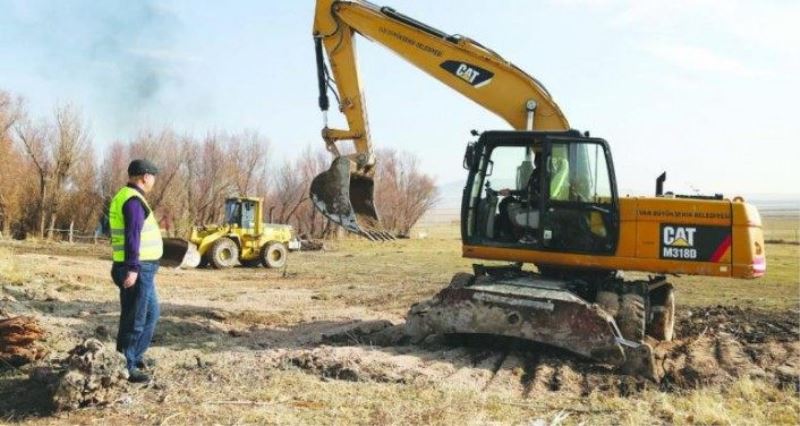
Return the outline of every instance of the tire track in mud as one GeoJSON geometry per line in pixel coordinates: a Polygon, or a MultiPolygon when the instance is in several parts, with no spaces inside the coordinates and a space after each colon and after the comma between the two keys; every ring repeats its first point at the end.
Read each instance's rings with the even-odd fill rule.
{"type": "Polygon", "coordinates": [[[679,313],[678,341],[656,343],[654,351],[661,380],[659,384],[640,378],[622,375],[610,367],[597,364],[560,350],[515,341],[491,338],[482,346],[471,337],[467,343],[435,341],[412,346],[394,339],[371,342],[369,336],[362,336],[359,340],[373,345],[344,345],[273,351],[269,358],[277,368],[289,366],[325,377],[344,380],[407,383],[427,383],[491,393],[508,394],[530,398],[551,395],[587,396],[593,393],[624,396],[633,395],[645,389],[661,389],[668,392],[729,383],[743,377],[763,379],[777,386],[794,388],[800,393],[800,347],[797,312],[762,313],[734,308],[717,307],[679,313]],[[742,323],[755,318],[762,322],[742,323]]]}

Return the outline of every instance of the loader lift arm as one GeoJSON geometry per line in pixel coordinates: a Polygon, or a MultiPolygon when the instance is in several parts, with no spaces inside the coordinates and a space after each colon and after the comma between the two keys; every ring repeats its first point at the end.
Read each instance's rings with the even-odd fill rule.
{"type": "Polygon", "coordinates": [[[360,85],[356,57],[356,33],[387,48],[429,75],[507,121],[514,130],[569,130],[568,121],[550,94],[541,83],[490,49],[467,37],[447,34],[386,7],[380,7],[365,1],[317,0],[314,22],[314,33],[320,94],[319,105],[325,117],[322,135],[328,149],[336,158],[330,170],[317,178],[310,189],[313,202],[327,217],[351,231],[373,239],[386,238],[386,234],[379,231],[378,215],[373,202],[373,181],[375,162],[364,97],[360,85]],[[338,93],[339,109],[346,117],[348,129],[327,128],[328,90],[332,80],[338,93]],[[353,141],[354,153],[343,156],[337,144],[341,141],[353,141]],[[330,62],[330,71],[324,61],[323,48],[330,62]]]}

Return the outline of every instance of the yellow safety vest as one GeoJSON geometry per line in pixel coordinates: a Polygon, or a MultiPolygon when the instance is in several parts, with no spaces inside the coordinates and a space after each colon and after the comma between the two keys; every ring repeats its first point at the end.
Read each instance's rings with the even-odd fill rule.
{"type": "Polygon", "coordinates": [[[123,206],[130,199],[134,197],[138,197],[146,207],[147,213],[141,232],[139,254],[140,261],[153,261],[158,260],[162,257],[163,251],[163,242],[159,226],[149,205],[143,196],[135,189],[126,186],[120,189],[112,199],[109,208],[109,223],[111,231],[111,242],[113,254],[112,258],[114,262],[125,262],[125,226],[123,212],[123,206]]]}

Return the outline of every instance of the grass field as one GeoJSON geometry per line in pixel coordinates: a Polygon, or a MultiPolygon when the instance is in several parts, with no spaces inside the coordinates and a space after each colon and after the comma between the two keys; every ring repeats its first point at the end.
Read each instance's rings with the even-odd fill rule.
{"type": "MultiPolygon", "coordinates": [[[[155,386],[131,388],[129,403],[53,414],[42,401],[42,391],[27,381],[27,369],[7,369],[0,374],[0,420],[25,423],[194,424],[268,423],[273,424],[464,424],[554,422],[565,424],[797,424],[800,420],[800,398],[796,381],[778,383],[770,374],[738,374],[739,369],[730,369],[717,380],[678,387],[639,386],[632,392],[617,384],[618,377],[583,360],[544,353],[531,371],[518,350],[497,358],[497,352],[457,347],[375,347],[356,341],[350,345],[324,346],[321,337],[324,333],[359,321],[384,320],[399,324],[410,305],[431,296],[448,283],[454,272],[470,270],[472,260],[460,258],[460,239],[455,225],[418,228],[428,237],[377,244],[351,238],[330,243],[324,252],[292,253],[285,271],[238,268],[229,271],[161,269],[158,280],[162,317],[151,353],[157,361],[155,386]],[[342,364],[359,373],[348,378],[340,374],[342,364]],[[584,381],[573,388],[568,383],[572,374],[584,381]]],[[[118,319],[117,293],[109,278],[108,248],[60,243],[1,241],[0,246],[0,307],[5,313],[32,314],[41,319],[50,334],[46,342],[55,360],[85,337],[96,336],[111,344],[118,319]]],[[[677,287],[683,331],[695,330],[697,312],[713,312],[716,305],[743,310],[743,318],[762,318],[767,323],[786,328],[791,341],[770,341],[769,326],[751,325],[767,331],[767,342],[730,341],[746,349],[778,345],[768,353],[786,368],[800,368],[800,351],[795,320],[800,314],[800,246],[786,243],[767,245],[768,275],[758,280],[682,277],[669,278],[677,287]]],[[[766,219],[767,238],[788,240],[797,223],[789,219],[766,219]]],[[[698,342],[714,332],[700,329],[686,338],[698,342]]]]}

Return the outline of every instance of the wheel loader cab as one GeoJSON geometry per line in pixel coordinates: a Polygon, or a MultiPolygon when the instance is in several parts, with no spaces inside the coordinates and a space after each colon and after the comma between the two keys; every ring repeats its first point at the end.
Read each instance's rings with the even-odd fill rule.
{"type": "Polygon", "coordinates": [[[484,132],[477,142],[468,147],[463,164],[470,171],[462,202],[462,236],[466,244],[578,253],[613,254],[616,248],[619,228],[618,200],[612,161],[607,143],[602,139],[586,137],[575,131],[562,132],[484,132]]]}
{"type": "Polygon", "coordinates": [[[238,198],[231,198],[226,200],[225,205],[225,224],[238,227],[241,229],[254,229],[256,225],[257,209],[257,201],[253,200],[238,198]]]}

